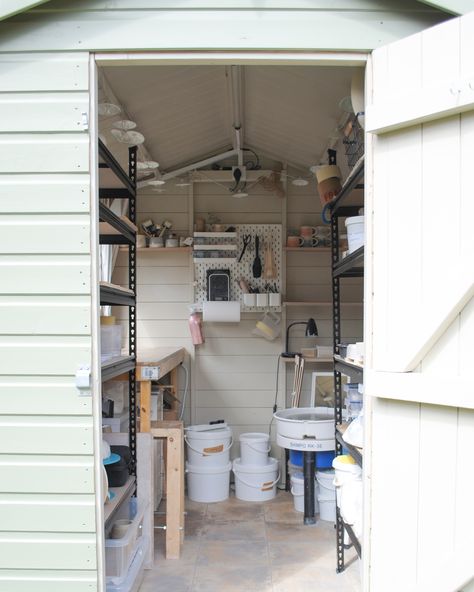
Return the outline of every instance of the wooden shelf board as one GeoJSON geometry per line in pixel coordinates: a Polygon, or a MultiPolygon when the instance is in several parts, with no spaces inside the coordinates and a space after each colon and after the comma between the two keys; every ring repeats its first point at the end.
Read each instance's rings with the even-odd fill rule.
{"type": "MultiPolygon", "coordinates": [[[[140,247],[135,250],[140,253],[149,252],[155,253],[158,252],[162,252],[170,253],[168,252],[192,253],[192,247],[157,247],[159,248],[153,247],[140,247]]],[[[121,247],[120,250],[128,250],[128,247],[121,247]]]]}
{"type": "Polygon", "coordinates": [[[234,232],[194,232],[193,235],[194,237],[209,238],[236,238],[238,233],[234,232]]]}
{"type": "Polygon", "coordinates": [[[99,284],[101,287],[110,288],[124,293],[125,294],[129,294],[134,295],[134,294],[133,290],[126,288],[123,287],[119,285],[114,284],[104,281],[100,281],[99,284]]]}
{"type": "MultiPolygon", "coordinates": [[[[310,301],[284,301],[283,306],[295,307],[310,306],[332,306],[332,302],[310,301]]],[[[345,302],[340,304],[340,306],[363,306],[363,302],[345,302]]]]}
{"type": "Polygon", "coordinates": [[[286,246],[282,248],[286,251],[310,252],[315,253],[313,252],[317,252],[322,253],[320,252],[328,253],[331,251],[331,247],[286,247],[286,246]]]}
{"type": "MultiPolygon", "coordinates": [[[[321,363],[332,364],[333,362],[334,361],[330,358],[316,358],[318,357],[312,358],[302,356],[305,362],[306,363],[321,363]]],[[[281,360],[285,363],[294,363],[295,359],[296,358],[283,358],[282,356],[281,360]]]]}
{"type": "Polygon", "coordinates": [[[115,493],[115,497],[111,500],[104,504],[104,519],[105,527],[107,527],[114,516],[125,499],[132,493],[135,486],[135,477],[130,475],[128,479],[124,486],[118,487],[112,487],[108,489],[112,492],[115,493]]]}

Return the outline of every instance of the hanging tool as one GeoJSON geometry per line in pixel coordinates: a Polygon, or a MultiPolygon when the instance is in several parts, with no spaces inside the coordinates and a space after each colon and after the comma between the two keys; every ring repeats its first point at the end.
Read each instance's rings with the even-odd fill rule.
{"type": "Polygon", "coordinates": [[[259,254],[259,237],[257,234],[255,240],[256,251],[256,255],[253,264],[252,269],[254,278],[258,278],[261,277],[262,273],[262,265],[261,260],[259,254]]]}
{"type": "Polygon", "coordinates": [[[247,248],[251,241],[251,235],[243,235],[243,247],[240,255],[238,261],[240,263],[247,248]]]}
{"type": "Polygon", "coordinates": [[[263,277],[266,279],[273,279],[277,277],[277,272],[276,267],[274,262],[273,253],[270,242],[266,242],[265,245],[264,264],[264,268],[263,277]]]}

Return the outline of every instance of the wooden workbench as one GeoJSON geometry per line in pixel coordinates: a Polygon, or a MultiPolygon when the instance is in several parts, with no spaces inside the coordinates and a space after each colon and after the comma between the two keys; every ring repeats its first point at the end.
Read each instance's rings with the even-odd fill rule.
{"type": "Polygon", "coordinates": [[[172,420],[177,418],[177,402],[179,394],[178,375],[178,366],[184,361],[185,355],[185,348],[175,348],[163,347],[139,353],[136,369],[136,381],[140,383],[140,432],[149,432],[151,425],[151,383],[162,378],[168,374],[170,378],[167,387],[170,391],[174,399],[173,407],[170,414],[164,413],[164,419],[172,420]]]}

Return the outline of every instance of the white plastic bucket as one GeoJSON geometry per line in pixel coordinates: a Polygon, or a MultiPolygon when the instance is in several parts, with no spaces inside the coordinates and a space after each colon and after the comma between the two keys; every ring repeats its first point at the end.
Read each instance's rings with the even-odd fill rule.
{"type": "MultiPolygon", "coordinates": [[[[296,511],[300,512],[304,512],[304,477],[303,472],[299,471],[295,472],[291,475],[291,492],[293,496],[294,506],[296,511]]],[[[315,513],[319,512],[318,496],[319,490],[317,482],[315,480],[315,497],[314,499],[315,513]]]]}
{"type": "Polygon", "coordinates": [[[365,240],[364,225],[364,216],[354,216],[346,219],[345,223],[347,230],[349,253],[352,253],[360,247],[364,245],[365,240]]]}
{"type": "Polygon", "coordinates": [[[336,502],[334,494],[330,497],[325,495],[318,495],[319,511],[320,520],[332,522],[336,522],[336,502]]]}
{"type": "Polygon", "coordinates": [[[245,501],[267,501],[274,498],[276,494],[276,485],[279,479],[279,463],[277,459],[270,457],[267,465],[259,466],[247,465],[243,465],[240,458],[235,459],[233,465],[233,469],[235,476],[235,492],[238,499],[245,501]]]}
{"type": "Polygon", "coordinates": [[[223,466],[212,466],[208,467],[200,466],[194,466],[187,462],[186,467],[188,494],[189,499],[193,501],[207,503],[217,502],[226,500],[229,496],[229,490],[231,463],[230,462],[223,466]]]}
{"type": "Polygon", "coordinates": [[[240,442],[241,462],[242,465],[253,465],[258,466],[267,465],[269,461],[268,454],[270,452],[269,435],[265,433],[242,433],[239,438],[240,442]]]}
{"type": "Polygon", "coordinates": [[[229,451],[232,445],[232,431],[227,426],[218,428],[211,426],[189,426],[185,431],[185,439],[187,446],[187,459],[190,465],[194,466],[217,467],[222,467],[227,465],[230,460],[230,455],[229,451]]]}
{"type": "Polygon", "coordinates": [[[342,455],[334,459],[332,463],[335,470],[334,485],[336,487],[337,501],[338,506],[341,507],[341,491],[344,484],[352,480],[360,480],[362,472],[361,468],[358,464],[343,462],[343,460],[348,455],[342,455]]]}
{"type": "Polygon", "coordinates": [[[335,493],[335,487],[334,482],[335,472],[332,470],[328,470],[324,471],[316,471],[316,479],[320,488],[320,494],[323,498],[327,498],[334,497],[335,493]]]}

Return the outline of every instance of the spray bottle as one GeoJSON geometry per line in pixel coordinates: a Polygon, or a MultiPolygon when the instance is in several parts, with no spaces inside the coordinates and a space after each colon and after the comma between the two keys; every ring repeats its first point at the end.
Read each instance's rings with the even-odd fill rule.
{"type": "Polygon", "coordinates": [[[191,334],[192,340],[193,345],[198,345],[203,344],[205,340],[203,335],[202,322],[201,314],[197,311],[197,304],[192,304],[189,308],[191,314],[188,321],[191,334]]]}

